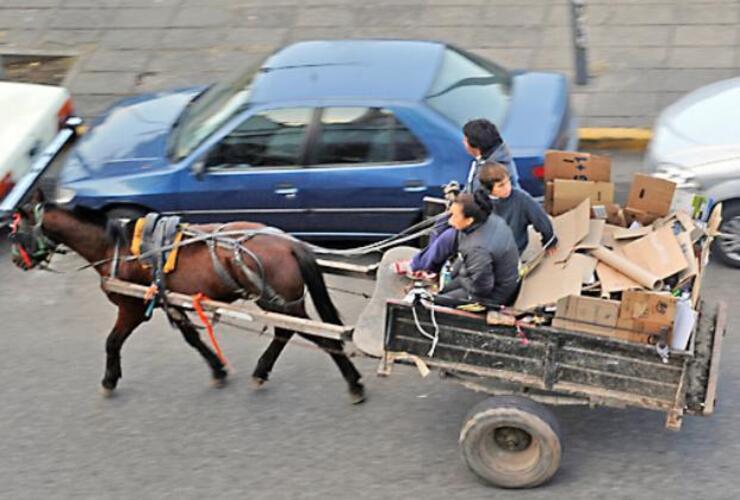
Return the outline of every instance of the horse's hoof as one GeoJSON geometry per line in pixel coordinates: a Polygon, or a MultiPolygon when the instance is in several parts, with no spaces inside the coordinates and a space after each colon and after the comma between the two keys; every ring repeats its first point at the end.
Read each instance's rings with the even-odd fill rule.
{"type": "Polygon", "coordinates": [[[219,389],[224,388],[227,384],[227,380],[226,376],[222,376],[224,377],[216,378],[212,378],[211,380],[211,384],[213,388],[215,388],[219,389]]]}
{"type": "Polygon", "coordinates": [[[114,389],[112,388],[108,388],[104,386],[101,386],[100,390],[100,394],[105,398],[109,398],[113,397],[114,393],[114,389]]]}
{"type": "Polygon", "coordinates": [[[252,380],[253,387],[258,390],[263,388],[265,383],[267,382],[267,379],[255,376],[252,376],[251,380],[252,380]]]}
{"type": "Polygon", "coordinates": [[[364,387],[359,383],[358,386],[350,389],[350,400],[353,405],[357,405],[363,403],[366,399],[364,387]]]}

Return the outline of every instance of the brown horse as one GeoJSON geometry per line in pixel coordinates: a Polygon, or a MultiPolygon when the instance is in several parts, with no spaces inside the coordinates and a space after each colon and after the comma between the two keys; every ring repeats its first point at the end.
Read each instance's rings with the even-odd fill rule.
{"type": "MultiPolygon", "coordinates": [[[[261,308],[308,319],[303,298],[306,287],[323,321],[341,326],[339,315],[329,296],[322,274],[311,251],[301,242],[282,236],[254,231],[265,226],[247,222],[236,222],[223,226],[220,230],[254,232],[253,236],[242,242],[243,252],[217,246],[211,251],[205,241],[182,246],[179,250],[176,269],[164,276],[167,290],[191,295],[201,293],[214,300],[230,302],[244,297],[244,291],[260,298],[257,303],[261,308]],[[270,291],[273,300],[265,300],[264,289],[270,291]],[[254,283],[256,275],[264,279],[263,283],[254,283]],[[214,262],[213,250],[218,261],[214,262]]],[[[119,279],[145,285],[152,283],[154,271],[131,258],[127,242],[132,236],[132,225],[113,224],[102,212],[81,208],[70,210],[44,202],[39,191],[32,201],[16,212],[11,236],[15,264],[26,270],[48,261],[61,243],[91,263],[100,263],[94,266],[101,277],[111,276],[116,247],[119,253],[115,273],[119,279]]],[[[108,292],[104,290],[110,301],[118,306],[118,318],[106,341],[107,363],[102,385],[105,394],[111,394],[121,377],[120,353],[125,340],[147,317],[145,300],[108,292]]],[[[170,306],[164,308],[170,320],[182,333],[186,342],[198,351],[210,366],[215,385],[223,386],[227,375],[226,368],[217,355],[202,342],[198,331],[183,309],[170,306]]],[[[364,401],[364,388],[360,381],[361,376],[344,352],[342,341],[299,333],[329,353],[348,384],[352,402],[357,403],[364,401]]],[[[276,327],[274,339],[259,359],[252,379],[260,386],[265,382],[284,346],[296,332],[276,327]]],[[[189,226],[194,231],[211,232],[215,226],[189,226]]]]}

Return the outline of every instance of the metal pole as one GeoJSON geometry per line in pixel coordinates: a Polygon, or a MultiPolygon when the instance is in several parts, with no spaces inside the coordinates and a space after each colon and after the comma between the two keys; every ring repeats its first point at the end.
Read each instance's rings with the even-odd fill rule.
{"type": "Polygon", "coordinates": [[[587,48],[587,40],[585,28],[585,0],[570,0],[571,8],[571,22],[576,74],[576,84],[581,85],[586,85],[588,81],[587,48]]]}

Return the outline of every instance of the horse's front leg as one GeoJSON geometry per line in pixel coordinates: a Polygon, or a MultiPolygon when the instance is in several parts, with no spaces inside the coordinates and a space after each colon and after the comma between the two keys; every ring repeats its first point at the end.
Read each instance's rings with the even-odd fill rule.
{"type": "Polygon", "coordinates": [[[125,341],[135,328],[139,326],[145,319],[145,307],[143,302],[130,299],[122,299],[118,304],[118,315],[116,323],[107,338],[106,345],[106,369],[104,377],[102,381],[102,391],[105,396],[110,396],[117,385],[118,381],[122,375],[120,360],[120,352],[125,341]]]}

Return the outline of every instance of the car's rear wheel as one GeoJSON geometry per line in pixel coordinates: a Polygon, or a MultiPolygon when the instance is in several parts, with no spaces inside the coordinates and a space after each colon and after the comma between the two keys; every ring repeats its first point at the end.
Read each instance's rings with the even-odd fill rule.
{"type": "Polygon", "coordinates": [[[722,222],[719,230],[722,234],[717,236],[714,240],[712,248],[712,254],[725,264],[732,267],[740,268],[740,201],[724,202],[722,213],[722,222]]]}

